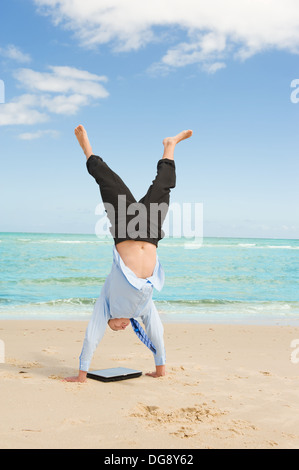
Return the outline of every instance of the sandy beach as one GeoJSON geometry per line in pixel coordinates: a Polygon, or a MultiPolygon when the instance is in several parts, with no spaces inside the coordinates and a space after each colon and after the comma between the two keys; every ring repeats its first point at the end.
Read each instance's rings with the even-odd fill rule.
{"type": "Polygon", "coordinates": [[[1,396],[0,448],[75,448],[132,449],[295,448],[299,448],[299,407],[298,400],[299,378],[299,365],[291,361],[291,341],[299,337],[299,328],[284,326],[249,326],[237,325],[165,324],[165,339],[167,354],[167,376],[156,379],[143,375],[154,368],[151,354],[130,329],[120,332],[107,331],[93,358],[91,370],[121,366],[143,370],[142,377],[119,382],[103,383],[89,379],[85,384],[61,382],[63,377],[76,374],[87,321],[5,321],[0,322],[0,339],[5,343],[5,362],[0,365],[1,396]]]}

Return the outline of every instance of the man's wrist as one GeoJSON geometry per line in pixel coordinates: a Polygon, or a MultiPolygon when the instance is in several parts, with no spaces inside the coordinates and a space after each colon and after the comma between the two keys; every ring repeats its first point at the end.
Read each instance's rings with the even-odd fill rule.
{"type": "Polygon", "coordinates": [[[156,368],[156,375],[159,376],[164,376],[166,373],[166,369],[165,365],[157,365],[156,368]]]}
{"type": "Polygon", "coordinates": [[[79,381],[85,381],[87,376],[87,371],[79,370],[79,372],[78,377],[79,381]]]}

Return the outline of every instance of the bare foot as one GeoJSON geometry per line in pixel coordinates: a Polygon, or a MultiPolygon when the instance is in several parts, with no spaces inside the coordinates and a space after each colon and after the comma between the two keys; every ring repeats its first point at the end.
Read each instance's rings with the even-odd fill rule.
{"type": "Polygon", "coordinates": [[[186,130],[181,132],[175,136],[172,137],[168,137],[163,140],[164,150],[163,156],[162,158],[174,160],[174,150],[177,143],[192,136],[193,132],[192,130],[186,130]]]}
{"type": "Polygon", "coordinates": [[[93,154],[92,150],[86,131],[82,125],[78,125],[75,130],[75,134],[80,145],[87,159],[93,154]]]}
{"type": "Polygon", "coordinates": [[[170,144],[171,145],[175,145],[181,141],[186,139],[192,136],[193,132],[192,130],[184,130],[175,136],[171,137],[168,137],[163,140],[163,145],[165,146],[170,144]]]}

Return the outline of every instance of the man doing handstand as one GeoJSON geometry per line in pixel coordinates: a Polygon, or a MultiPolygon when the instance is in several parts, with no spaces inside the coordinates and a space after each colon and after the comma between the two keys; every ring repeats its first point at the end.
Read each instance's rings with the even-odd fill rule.
{"type": "Polygon", "coordinates": [[[119,176],[105,163],[101,157],[94,155],[86,131],[80,124],[75,130],[76,137],[87,159],[86,163],[88,172],[93,176],[98,184],[106,212],[111,225],[110,230],[114,240],[112,269],[103,286],[100,295],[95,304],[93,312],[86,331],[79,363],[79,372],[77,376],[64,379],[70,382],[85,382],[92,357],[97,346],[104,334],[107,324],[112,330],[117,331],[123,330],[131,323],[135,332],[153,353],[156,368],[154,372],[147,374],[153,377],[165,376],[165,352],[163,334],[163,326],[152,298],[153,288],[161,291],[164,281],[164,272],[157,256],[158,243],[164,236],[162,226],[169,204],[170,190],[175,187],[176,179],[174,157],[174,151],[176,144],[192,135],[192,130],[186,130],[173,137],[169,137],[163,140],[164,152],[162,157],[157,164],[157,174],[146,194],[138,203],[128,188],[119,176]],[[153,216],[155,212],[151,209],[164,206],[158,218],[153,216]],[[145,327],[145,333],[138,323],[137,318],[141,319],[145,327]],[[141,215],[136,226],[136,207],[141,215]]]}

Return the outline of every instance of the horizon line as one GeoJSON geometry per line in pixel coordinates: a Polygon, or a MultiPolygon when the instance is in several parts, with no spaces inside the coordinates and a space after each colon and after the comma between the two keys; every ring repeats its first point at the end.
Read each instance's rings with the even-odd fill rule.
{"type": "MultiPolygon", "coordinates": [[[[94,236],[97,238],[107,238],[106,234],[100,237],[94,233],[70,232],[32,232],[24,231],[26,232],[16,231],[1,231],[0,234],[23,234],[46,235],[81,235],[85,236],[87,235],[94,236]]],[[[258,236],[260,237],[248,236],[216,236],[212,235],[204,236],[195,238],[205,239],[210,238],[234,239],[259,239],[268,240],[266,239],[273,240],[299,240],[299,238],[294,238],[272,237],[264,237],[258,236]]],[[[167,236],[162,239],[161,242],[166,239],[172,238],[173,239],[185,239],[183,238],[189,239],[189,237],[185,237],[181,236],[182,237],[167,236]]],[[[113,241],[113,237],[108,237],[112,239],[110,240],[113,241]]]]}

